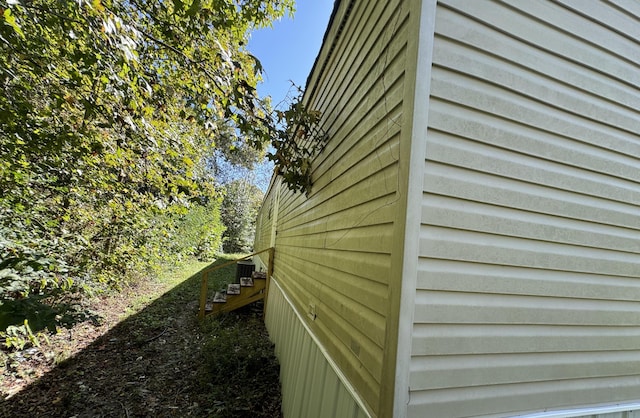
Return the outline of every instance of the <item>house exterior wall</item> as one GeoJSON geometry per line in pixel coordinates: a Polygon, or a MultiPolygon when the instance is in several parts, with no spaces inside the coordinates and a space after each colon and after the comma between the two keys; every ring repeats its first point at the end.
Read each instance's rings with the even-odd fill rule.
{"type": "MultiPolygon", "coordinates": [[[[443,0],[437,6],[431,80],[425,153],[418,268],[409,371],[408,417],[510,416],[547,410],[575,409],[573,414],[540,416],[580,416],[581,407],[638,401],[640,393],[640,3],[631,1],[514,1],[502,2],[443,0]]],[[[630,417],[625,410],[598,415],[597,409],[590,416],[630,417]]]]}
{"type": "Polygon", "coordinates": [[[276,356],[281,359],[282,404],[284,417],[327,418],[339,417],[356,418],[367,418],[366,408],[358,404],[354,389],[348,386],[340,371],[321,348],[311,332],[306,328],[302,319],[304,315],[298,312],[282,290],[275,278],[271,283],[267,306],[267,326],[270,337],[279,342],[276,346],[276,356]]]}
{"type": "MultiPolygon", "coordinates": [[[[340,3],[309,81],[305,96],[307,107],[322,112],[322,127],[330,139],[325,149],[313,162],[313,186],[310,195],[294,193],[282,186],[279,193],[275,244],[276,250],[273,277],[307,332],[340,372],[341,378],[354,388],[354,396],[367,414],[379,417],[384,381],[393,393],[394,370],[383,367],[395,353],[396,333],[388,327],[397,327],[397,312],[393,312],[390,294],[401,278],[391,276],[392,240],[398,215],[398,161],[403,122],[404,79],[409,33],[409,7],[405,1],[367,2],[345,0],[340,3]]],[[[316,394],[298,391],[293,399],[288,392],[283,394],[285,411],[298,410],[287,402],[317,402],[316,394]]],[[[297,378],[289,375],[291,356],[281,355],[282,379],[285,392],[297,378]]],[[[291,331],[272,334],[277,347],[289,347],[297,336],[291,331]]],[[[313,376],[312,370],[305,370],[317,362],[313,357],[296,360],[296,373],[313,376]]],[[[266,319],[268,327],[273,328],[282,319],[269,308],[266,319]]],[[[258,235],[256,251],[266,244],[266,239],[258,235]]],[[[322,403],[336,402],[328,394],[322,403]]],[[[265,234],[267,230],[265,220],[259,229],[265,234]]],[[[309,357],[315,349],[300,354],[309,357]]],[[[260,216],[264,220],[265,205],[260,216]]]]}
{"type": "MultiPolygon", "coordinates": [[[[281,179],[277,177],[273,177],[263,201],[256,220],[256,233],[254,243],[254,251],[259,251],[274,247],[277,227],[277,223],[280,187],[281,187],[281,179]]],[[[267,271],[269,253],[265,252],[254,257],[254,262],[257,270],[267,271]]]]}

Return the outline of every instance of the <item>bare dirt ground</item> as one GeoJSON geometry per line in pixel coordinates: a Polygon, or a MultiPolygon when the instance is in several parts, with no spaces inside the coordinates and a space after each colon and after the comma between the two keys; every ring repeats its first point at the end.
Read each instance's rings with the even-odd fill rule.
{"type": "Polygon", "coordinates": [[[281,417],[280,404],[279,368],[262,321],[262,304],[257,304],[218,318],[208,318],[200,324],[196,318],[200,275],[196,274],[172,288],[158,281],[147,281],[128,289],[116,297],[105,297],[91,302],[101,318],[99,326],[83,323],[52,337],[49,344],[5,356],[6,365],[0,378],[0,417],[281,417]],[[124,312],[132,313],[123,320],[124,312]]]}

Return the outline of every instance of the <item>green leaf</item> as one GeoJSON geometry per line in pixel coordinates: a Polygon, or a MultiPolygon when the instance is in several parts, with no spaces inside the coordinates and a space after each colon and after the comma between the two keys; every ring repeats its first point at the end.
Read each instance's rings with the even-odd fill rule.
{"type": "Polygon", "coordinates": [[[21,38],[25,39],[25,36],[22,30],[18,24],[10,9],[5,9],[3,14],[5,23],[6,24],[14,29],[14,30],[21,38]]]}
{"type": "MultiPolygon", "coordinates": [[[[241,167],[250,166],[263,156],[269,140],[287,142],[267,104],[263,106],[254,89],[263,67],[245,49],[249,28],[263,27],[292,8],[293,0],[252,0],[234,1],[172,0],[168,2],[120,1],[29,1],[11,2],[11,10],[0,9],[5,46],[12,53],[0,54],[0,65],[9,76],[0,85],[0,148],[5,156],[0,163],[0,252],[1,274],[11,274],[14,295],[2,281],[2,298],[24,297],[50,301],[68,297],[70,290],[58,283],[75,283],[72,287],[119,287],[121,282],[150,271],[160,260],[215,251],[221,244],[222,225],[215,176],[209,163],[215,154],[241,167]],[[221,64],[220,44],[229,60],[221,64]],[[176,243],[182,234],[184,242],[176,243]]],[[[283,152],[284,158],[275,159],[294,173],[298,160],[283,152]]]]}
{"type": "Polygon", "coordinates": [[[174,8],[175,11],[178,12],[182,12],[182,11],[184,8],[184,4],[182,0],[173,0],[174,8]]]}
{"type": "Polygon", "coordinates": [[[186,15],[192,17],[198,14],[202,8],[201,4],[201,0],[194,0],[190,7],[189,8],[186,13],[186,15]]]}

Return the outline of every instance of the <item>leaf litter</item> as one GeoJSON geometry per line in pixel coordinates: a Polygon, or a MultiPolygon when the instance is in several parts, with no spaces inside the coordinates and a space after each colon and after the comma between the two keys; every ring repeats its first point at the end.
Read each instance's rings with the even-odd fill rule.
{"type": "Polygon", "coordinates": [[[13,353],[1,352],[0,364],[4,365],[0,379],[0,417],[209,417],[281,417],[281,398],[279,380],[279,367],[262,320],[262,306],[260,302],[217,318],[207,318],[199,323],[196,317],[199,275],[194,275],[171,289],[152,281],[138,283],[116,296],[96,298],[92,303],[102,319],[99,324],[82,323],[49,338],[48,343],[13,353]],[[148,302],[142,307],[134,306],[143,296],[148,302]],[[131,314],[123,320],[123,313],[132,310],[131,314]]]}

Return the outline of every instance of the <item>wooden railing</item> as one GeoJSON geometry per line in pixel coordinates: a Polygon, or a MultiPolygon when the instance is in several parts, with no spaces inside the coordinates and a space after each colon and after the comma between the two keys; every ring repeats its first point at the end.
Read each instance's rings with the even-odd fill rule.
{"type": "Polygon", "coordinates": [[[275,248],[274,247],[263,250],[247,255],[241,258],[224,263],[220,265],[214,266],[206,269],[201,272],[202,276],[201,283],[198,318],[202,320],[205,316],[206,305],[208,289],[208,277],[209,273],[228,266],[253,257],[262,253],[269,252],[269,257],[267,267],[266,282],[265,295],[263,309],[263,315],[266,313],[267,297],[269,289],[270,280],[273,273],[273,264],[275,252],[275,248]]]}

